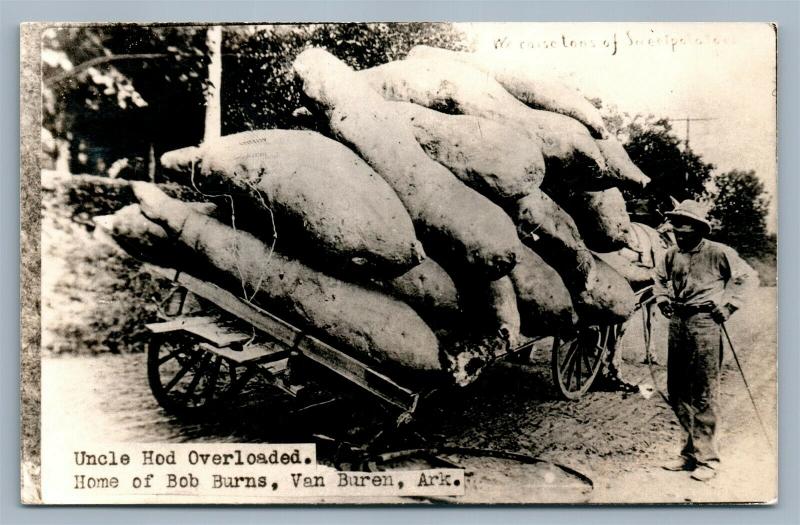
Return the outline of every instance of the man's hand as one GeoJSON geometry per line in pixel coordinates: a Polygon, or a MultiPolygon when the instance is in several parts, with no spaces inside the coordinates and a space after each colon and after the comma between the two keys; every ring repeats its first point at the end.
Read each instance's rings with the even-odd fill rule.
{"type": "Polygon", "coordinates": [[[674,313],[674,308],[671,301],[667,300],[662,302],[658,303],[658,306],[664,316],[669,319],[673,317],[674,313]]]}
{"type": "Polygon", "coordinates": [[[723,323],[728,320],[733,313],[739,308],[730,304],[727,304],[723,306],[715,306],[711,313],[712,318],[718,323],[723,323]]]}
{"type": "Polygon", "coordinates": [[[728,320],[728,319],[732,313],[732,309],[728,306],[723,306],[717,305],[711,312],[712,317],[717,323],[721,324],[728,320]]]}

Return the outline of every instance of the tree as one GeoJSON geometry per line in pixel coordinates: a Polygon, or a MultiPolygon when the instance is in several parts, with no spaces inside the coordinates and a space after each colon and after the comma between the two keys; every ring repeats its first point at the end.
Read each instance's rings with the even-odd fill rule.
{"type": "MultiPolygon", "coordinates": [[[[651,115],[632,115],[619,112],[616,107],[609,107],[602,114],[609,132],[616,136],[623,144],[632,161],[651,179],[651,183],[643,190],[635,192],[626,191],[629,212],[635,220],[655,227],[664,221],[664,213],[673,208],[672,198],[679,200],[690,199],[703,200],[707,198],[714,168],[713,164],[705,162],[702,157],[690,149],[682,146],[682,142],[675,134],[669,120],[651,115]]],[[[598,99],[592,99],[595,106],[602,109],[602,102],[598,99]]]]}
{"type": "Polygon", "coordinates": [[[711,209],[709,215],[714,225],[714,237],[736,249],[741,255],[747,258],[761,257],[774,245],[767,234],[766,221],[770,199],[765,195],[764,183],[759,180],[754,171],[733,170],[716,176],[714,180],[714,187],[710,194],[711,209]]]}
{"type": "Polygon", "coordinates": [[[162,152],[188,143],[201,141],[203,129],[208,53],[206,49],[206,28],[191,26],[152,26],[134,25],[52,27],[44,33],[42,42],[43,72],[43,126],[56,141],[69,146],[70,171],[102,174],[119,158],[128,158],[134,164],[140,164],[146,178],[148,158],[158,158],[162,152]]]}
{"type": "Polygon", "coordinates": [[[600,99],[589,99],[602,113],[607,129],[621,141],[632,160],[652,181],[645,190],[634,193],[626,192],[628,211],[634,220],[655,226],[664,221],[664,213],[673,208],[671,198],[681,200],[689,198],[708,202],[710,206],[709,216],[714,227],[711,237],[731,246],[758,268],[763,284],[774,284],[776,248],[776,237],[767,233],[766,224],[769,202],[762,183],[753,171],[734,170],[726,173],[714,174],[715,167],[682,143],[674,133],[669,120],[651,115],[632,115],[620,111],[614,106],[604,107],[600,99]]]}
{"type": "Polygon", "coordinates": [[[290,66],[296,56],[308,46],[327,47],[357,70],[401,58],[416,44],[427,44],[463,50],[463,36],[449,24],[411,23],[403,24],[322,24],[251,26],[224,26],[220,29],[203,26],[126,25],[61,27],[48,30],[43,39],[44,117],[48,150],[53,155],[69,147],[70,172],[104,174],[115,160],[123,157],[140,166],[145,178],[163,151],[202,142],[206,127],[213,134],[227,134],[254,129],[300,127],[292,112],[303,103],[290,66]],[[224,74],[219,78],[220,64],[224,74]]]}
{"type": "Polygon", "coordinates": [[[291,128],[300,125],[291,113],[302,104],[301,91],[294,77],[292,63],[298,54],[308,47],[324,47],[353,68],[359,70],[404,58],[414,45],[424,44],[458,50],[466,50],[465,36],[446,23],[349,23],[345,24],[322,24],[251,26],[225,28],[223,43],[223,135],[252,129],[291,128]]]}

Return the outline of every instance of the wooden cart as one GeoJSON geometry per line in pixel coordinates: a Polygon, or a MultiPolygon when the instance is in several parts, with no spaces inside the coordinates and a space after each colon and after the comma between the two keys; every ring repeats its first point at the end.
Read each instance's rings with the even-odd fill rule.
{"type": "MultiPolygon", "coordinates": [[[[185,416],[204,413],[236,395],[256,376],[297,401],[299,411],[333,402],[336,396],[309,395],[305,372],[310,370],[333,381],[342,380],[394,410],[397,425],[410,420],[420,402],[429,392],[407,387],[349,354],[331,346],[265,310],[243,300],[216,285],[179,271],[146,264],[144,270],[170,280],[176,285],[160,307],[160,321],[146,325],[152,334],[147,357],[148,379],[156,400],[168,412],[185,416]]],[[[555,335],[552,351],[552,374],[559,393],[569,399],[577,399],[589,390],[603,365],[604,356],[621,335],[621,325],[584,327],[569,335],[555,335]]],[[[526,356],[542,337],[531,339],[497,359],[526,356]]]]}
{"type": "MultiPolygon", "coordinates": [[[[553,381],[560,395],[568,399],[578,399],[590,390],[604,365],[609,352],[616,348],[625,330],[626,322],[616,324],[583,326],[570,336],[555,337],[551,359],[551,369],[553,381]]],[[[636,292],[637,302],[635,311],[642,313],[645,345],[648,357],[652,350],[651,325],[652,305],[654,301],[652,286],[646,286],[636,292]]]]}

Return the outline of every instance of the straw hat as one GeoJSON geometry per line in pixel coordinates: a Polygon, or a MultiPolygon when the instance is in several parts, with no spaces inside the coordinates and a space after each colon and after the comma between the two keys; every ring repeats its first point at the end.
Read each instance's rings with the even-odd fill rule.
{"type": "Polygon", "coordinates": [[[669,217],[678,217],[690,220],[705,227],[706,232],[710,232],[712,228],[711,224],[707,218],[707,208],[695,200],[688,199],[681,202],[671,211],[665,213],[669,217]]]}

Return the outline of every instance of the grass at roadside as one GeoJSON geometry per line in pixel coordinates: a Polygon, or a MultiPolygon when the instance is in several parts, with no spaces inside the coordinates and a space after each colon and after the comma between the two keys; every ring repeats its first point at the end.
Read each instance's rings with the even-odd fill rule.
{"type": "Polygon", "coordinates": [[[142,351],[147,340],[144,324],[155,319],[157,298],[162,296],[168,284],[140,271],[140,263],[126,254],[94,228],[86,211],[74,206],[70,192],[57,189],[43,192],[42,213],[42,350],[46,353],[92,354],[108,352],[119,353],[142,351]]]}

